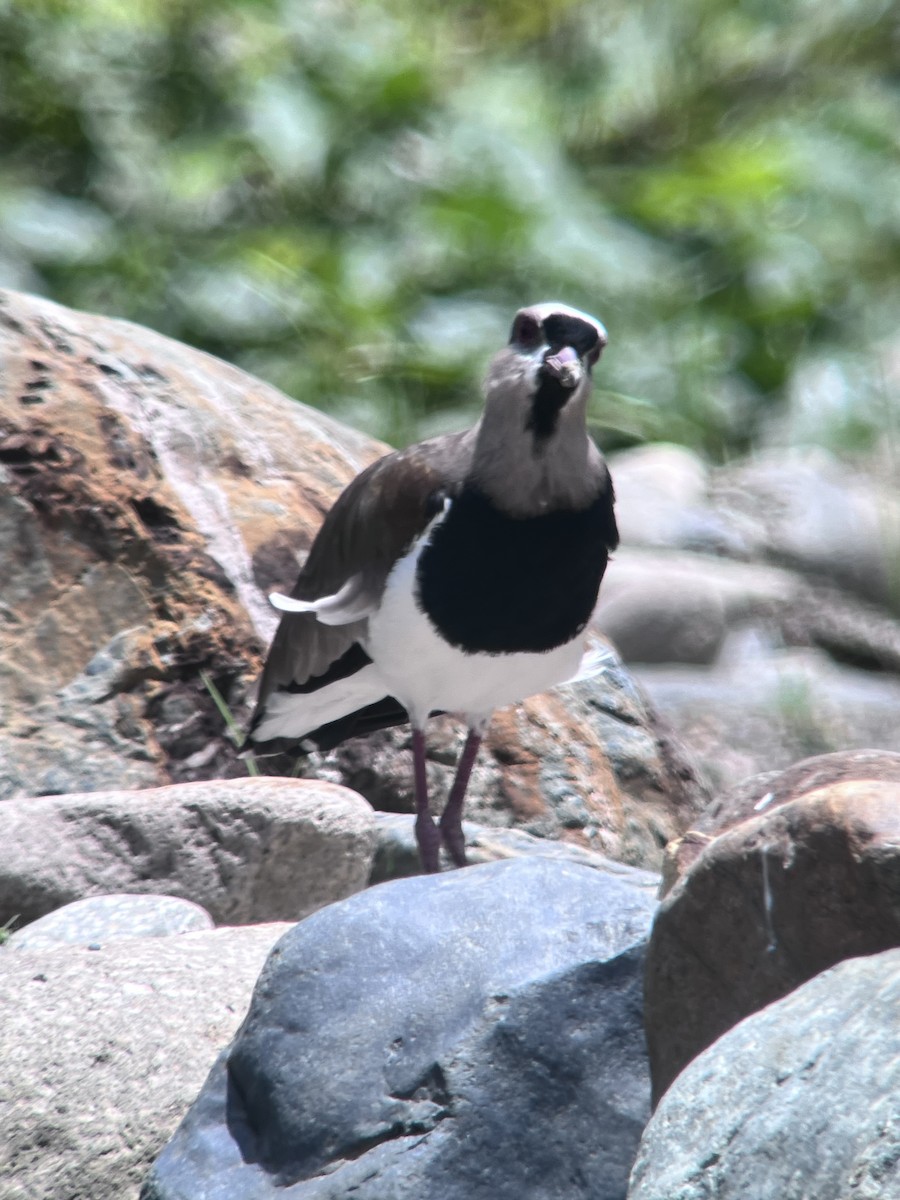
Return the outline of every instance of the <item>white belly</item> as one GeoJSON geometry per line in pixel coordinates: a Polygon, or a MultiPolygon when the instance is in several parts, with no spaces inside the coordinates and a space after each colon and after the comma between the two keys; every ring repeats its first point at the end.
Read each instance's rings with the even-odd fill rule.
{"type": "Polygon", "coordinates": [[[422,542],[418,542],[389,575],[380,610],[370,618],[366,649],[391,693],[409,710],[413,723],[421,727],[431,711],[438,710],[463,715],[472,725],[495,709],[543,691],[576,675],[584,649],[583,636],[547,652],[503,654],[465,653],[442,640],[426,616],[417,607],[414,598],[416,563],[422,542]]]}

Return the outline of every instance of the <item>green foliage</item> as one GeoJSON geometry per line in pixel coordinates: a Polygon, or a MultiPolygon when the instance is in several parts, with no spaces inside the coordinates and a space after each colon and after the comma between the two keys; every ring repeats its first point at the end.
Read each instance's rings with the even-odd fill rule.
{"type": "Polygon", "coordinates": [[[231,359],[305,399],[394,442],[461,424],[478,408],[473,384],[518,304],[555,296],[599,314],[611,331],[594,414],[607,446],[663,436],[726,458],[765,437],[812,439],[852,451],[867,447],[891,408],[883,366],[900,317],[900,101],[896,12],[885,0],[678,0],[544,0],[497,0],[491,5],[421,0],[0,0],[0,283],[45,293],[71,305],[131,318],[231,359]]]}

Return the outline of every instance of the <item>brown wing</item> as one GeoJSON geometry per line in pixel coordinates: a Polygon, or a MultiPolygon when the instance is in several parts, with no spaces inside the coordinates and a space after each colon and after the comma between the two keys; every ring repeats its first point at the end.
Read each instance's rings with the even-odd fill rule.
{"type": "MultiPolygon", "coordinates": [[[[474,440],[472,431],[435,438],[378,460],[355,478],[341,494],[325,518],[290,596],[308,601],[335,594],[350,579],[360,575],[366,594],[377,604],[393,564],[408,549],[439,510],[444,497],[456,494],[468,470],[474,440]]],[[[249,737],[262,718],[268,697],[277,689],[306,689],[311,680],[325,679],[365,633],[367,620],[332,627],[319,622],[314,613],[285,613],[275,634],[260,683],[259,693],[249,737]]]]}

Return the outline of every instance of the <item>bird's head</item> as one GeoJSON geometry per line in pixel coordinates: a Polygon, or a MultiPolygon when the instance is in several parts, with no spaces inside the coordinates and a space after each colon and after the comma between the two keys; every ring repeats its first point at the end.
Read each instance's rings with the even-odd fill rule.
{"type": "Polygon", "coordinates": [[[598,456],[586,432],[586,407],[593,368],[607,343],[606,329],[595,318],[559,302],[546,302],[520,309],[514,317],[509,342],[491,361],[485,383],[485,410],[478,426],[473,476],[484,489],[501,498],[506,508],[519,512],[539,511],[554,502],[576,502],[580,494],[595,489],[598,456]]]}
{"type": "Polygon", "coordinates": [[[520,309],[515,315],[508,345],[492,361],[486,380],[486,398],[489,407],[504,407],[506,420],[518,419],[522,428],[529,431],[538,445],[555,433],[562,411],[578,400],[581,411],[590,388],[592,370],[607,342],[607,333],[602,324],[591,316],[561,303],[547,302],[520,309]]]}

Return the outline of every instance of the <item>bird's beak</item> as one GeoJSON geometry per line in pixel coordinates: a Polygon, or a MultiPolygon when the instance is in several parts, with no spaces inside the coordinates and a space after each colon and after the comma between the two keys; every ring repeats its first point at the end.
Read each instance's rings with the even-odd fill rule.
{"type": "Polygon", "coordinates": [[[544,371],[557,380],[562,387],[573,391],[582,381],[585,375],[585,368],[575,349],[570,346],[564,346],[554,353],[548,352],[543,361],[544,371]]]}

